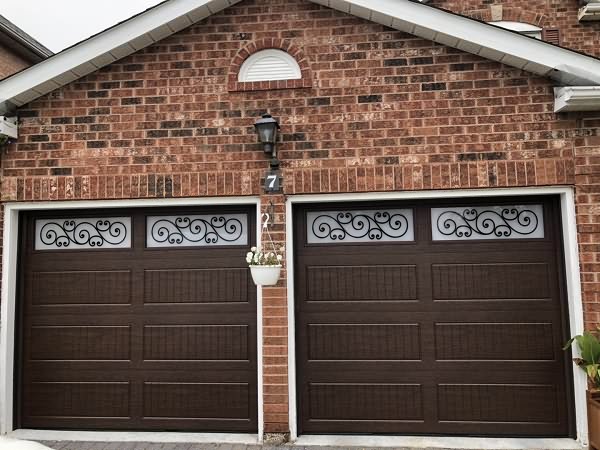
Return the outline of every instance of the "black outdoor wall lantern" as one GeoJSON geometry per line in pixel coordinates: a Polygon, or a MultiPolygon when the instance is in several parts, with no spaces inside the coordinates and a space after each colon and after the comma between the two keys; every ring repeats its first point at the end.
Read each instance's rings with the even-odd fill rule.
{"type": "Polygon", "coordinates": [[[254,124],[260,140],[264,147],[264,152],[271,155],[271,160],[270,164],[272,169],[276,170],[279,166],[279,161],[277,158],[276,148],[277,132],[280,128],[278,121],[269,114],[264,114],[261,119],[260,119],[254,124]]]}

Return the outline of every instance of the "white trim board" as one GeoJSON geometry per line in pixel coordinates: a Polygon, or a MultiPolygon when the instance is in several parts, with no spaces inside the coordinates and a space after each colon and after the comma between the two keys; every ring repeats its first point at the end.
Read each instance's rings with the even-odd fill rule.
{"type": "MultiPolygon", "coordinates": [[[[486,197],[555,195],[560,197],[564,256],[570,330],[572,336],[584,332],[583,307],[581,292],[574,191],[573,187],[532,187],[528,188],[465,189],[431,191],[412,191],[346,194],[324,194],[289,196],[286,202],[286,263],[289,274],[293,274],[294,242],[293,205],[303,203],[320,203],[399,200],[466,198],[482,198],[486,197]]],[[[288,275],[287,282],[288,312],[288,350],[289,418],[291,441],[298,440],[297,418],[295,321],[294,277],[288,275]]],[[[575,403],[575,415],[577,439],[578,448],[588,443],[588,433],[586,397],[587,382],[585,375],[577,366],[573,365],[573,379],[575,403]]],[[[399,440],[386,446],[411,447],[404,441],[399,440]]],[[[338,443],[333,436],[328,442],[316,445],[349,445],[338,443]]],[[[301,436],[298,444],[309,445],[308,437],[301,436]]],[[[443,448],[471,448],[469,447],[453,447],[445,440],[443,448]]],[[[491,445],[491,441],[504,442],[504,439],[485,439],[491,445]]],[[[372,437],[373,441],[361,445],[373,446],[376,438],[372,437]]],[[[536,448],[552,448],[568,449],[573,447],[542,447],[536,448]]],[[[506,449],[513,448],[532,448],[530,447],[501,447],[506,449]]],[[[566,441],[575,442],[566,438],[562,443],[566,441]]]]}
{"type": "Polygon", "coordinates": [[[136,442],[159,443],[189,443],[193,444],[198,443],[202,444],[215,443],[245,444],[250,445],[259,443],[259,437],[254,434],[216,433],[190,433],[168,432],[109,432],[75,431],[37,430],[21,429],[8,433],[7,437],[14,439],[40,441],[69,441],[92,442],[136,442]]]}
{"type": "Polygon", "coordinates": [[[573,439],[526,439],[494,438],[446,437],[412,437],[390,436],[353,436],[339,435],[333,436],[321,435],[315,436],[301,436],[294,444],[302,446],[333,446],[348,447],[352,446],[377,447],[397,447],[415,449],[433,449],[488,450],[537,450],[541,449],[550,450],[579,450],[587,448],[573,439]]]}
{"type": "MultiPolygon", "coordinates": [[[[316,3],[399,30],[543,76],[551,77],[564,85],[583,86],[600,85],[600,60],[568,49],[563,48],[492,25],[409,0],[310,0],[316,3]]],[[[0,82],[0,115],[11,113],[14,109],[169,36],[236,3],[241,0],[168,0],[152,8],[69,48],[39,63],[0,82]]],[[[600,110],[600,99],[596,105],[600,110]]]]}
{"type": "MultiPolygon", "coordinates": [[[[258,197],[211,197],[205,198],[118,200],[80,201],[61,201],[18,203],[4,203],[4,224],[2,266],[2,287],[0,309],[0,436],[14,431],[13,419],[14,403],[14,372],[15,324],[16,316],[15,309],[17,276],[19,213],[23,211],[50,210],[69,210],[121,208],[126,209],[146,207],[168,207],[226,205],[256,205],[256,234],[257,244],[261,244],[261,203],[258,197]]],[[[257,289],[257,380],[258,414],[258,439],[252,443],[262,442],[264,426],[263,403],[263,369],[262,358],[263,350],[262,291],[257,289]]],[[[220,434],[210,434],[210,440],[202,442],[214,442],[220,434]]],[[[113,441],[122,441],[123,433],[112,433],[118,436],[113,441]]],[[[80,440],[84,432],[75,432],[79,437],[73,440],[80,440]]],[[[23,439],[33,439],[26,436],[14,436],[23,439]]],[[[155,435],[164,433],[145,433],[149,435],[155,435]]],[[[66,436],[61,440],[70,440],[66,436]]],[[[239,435],[248,437],[255,435],[239,435]]],[[[159,440],[158,442],[172,442],[159,440]]]]}

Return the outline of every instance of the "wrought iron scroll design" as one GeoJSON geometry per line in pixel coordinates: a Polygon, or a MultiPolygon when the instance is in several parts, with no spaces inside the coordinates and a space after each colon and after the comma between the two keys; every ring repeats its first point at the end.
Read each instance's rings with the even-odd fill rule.
{"type": "Polygon", "coordinates": [[[71,247],[80,248],[122,247],[128,237],[129,225],[124,219],[67,219],[62,221],[44,221],[43,225],[39,228],[39,245],[35,247],[49,249],[54,248],[58,249],[71,247]]]}
{"type": "Polygon", "coordinates": [[[341,212],[319,213],[313,218],[311,227],[313,240],[309,238],[309,242],[323,240],[328,242],[355,241],[375,241],[412,240],[412,212],[404,210],[402,211],[345,211],[341,212]]]}
{"type": "Polygon", "coordinates": [[[514,238],[539,237],[543,230],[541,207],[512,206],[510,207],[490,207],[476,208],[454,209],[441,212],[437,218],[437,231],[442,235],[457,239],[514,238]]]}
{"type": "Polygon", "coordinates": [[[245,228],[239,215],[231,216],[216,215],[214,216],[175,216],[150,218],[148,242],[150,246],[184,246],[189,245],[193,246],[206,245],[242,245],[246,243],[244,239],[245,228]]]}

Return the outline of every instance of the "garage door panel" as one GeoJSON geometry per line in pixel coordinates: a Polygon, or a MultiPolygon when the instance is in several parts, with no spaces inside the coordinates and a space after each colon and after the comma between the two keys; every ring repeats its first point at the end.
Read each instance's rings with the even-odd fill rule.
{"type": "Polygon", "coordinates": [[[73,418],[82,417],[125,418],[129,417],[130,384],[126,382],[68,382],[32,382],[24,394],[25,400],[24,404],[26,416],[51,418],[56,417],[73,418]]]}
{"type": "Polygon", "coordinates": [[[30,346],[30,360],[85,360],[89,361],[100,360],[130,360],[130,343],[131,327],[127,326],[35,326],[31,328],[30,346]]]}
{"type": "Polygon", "coordinates": [[[435,352],[437,360],[486,360],[491,361],[514,360],[547,360],[554,361],[557,356],[557,350],[553,341],[548,339],[554,332],[552,323],[436,323],[435,328],[435,352]]]}
{"type": "Polygon", "coordinates": [[[513,263],[505,263],[503,264],[436,264],[432,266],[432,273],[433,295],[436,300],[509,299],[541,299],[550,297],[549,263],[531,263],[527,264],[513,263]]]}
{"type": "Polygon", "coordinates": [[[422,386],[418,384],[375,384],[325,383],[311,383],[308,388],[311,408],[310,413],[311,420],[345,420],[392,421],[420,421],[424,419],[423,408],[423,395],[422,386]]]}
{"type": "Polygon", "coordinates": [[[146,382],[143,386],[143,418],[196,419],[239,419],[246,420],[250,415],[250,388],[248,383],[224,383],[220,382],[208,383],[146,382]]]}
{"type": "MultiPolygon", "coordinates": [[[[537,230],[538,238],[477,240],[432,241],[431,207],[439,206],[433,200],[414,207],[415,242],[410,245],[393,243],[344,245],[331,242],[326,245],[306,244],[305,221],[307,212],[322,210],[318,205],[297,208],[295,218],[299,231],[296,235],[296,329],[300,433],[405,433],[514,436],[566,436],[572,433],[572,400],[568,385],[567,357],[560,348],[567,336],[562,293],[556,209],[553,201],[540,200],[545,216],[543,231],[537,230]],[[415,404],[416,394],[405,398],[397,392],[381,395],[381,386],[419,386],[420,420],[403,422],[394,412],[415,404]],[[368,408],[370,398],[385,406],[368,408]]],[[[504,207],[493,207],[491,213],[503,214],[504,207]]],[[[395,204],[386,208],[402,208],[395,204]]]]}
{"type": "Polygon", "coordinates": [[[112,270],[110,271],[69,271],[33,272],[31,276],[31,283],[32,289],[31,294],[32,304],[42,306],[47,305],[56,306],[76,304],[80,305],[109,304],[131,304],[131,270],[112,270]]]}
{"type": "Polygon", "coordinates": [[[249,331],[247,325],[154,325],[144,327],[144,346],[143,350],[144,360],[169,361],[167,360],[248,360],[249,354],[249,331]]]}
{"type": "Polygon", "coordinates": [[[549,384],[533,384],[527,385],[517,384],[442,384],[438,386],[438,412],[440,421],[455,422],[503,422],[540,423],[557,424],[559,420],[557,386],[549,384]]]}
{"type": "Polygon", "coordinates": [[[144,303],[168,303],[172,304],[187,303],[247,303],[253,289],[249,289],[248,269],[223,267],[214,269],[186,269],[148,270],[144,271],[144,303]]]}
{"type": "Polygon", "coordinates": [[[312,361],[323,360],[419,360],[421,356],[420,341],[420,330],[418,324],[314,324],[308,326],[308,359],[312,361]]]}
{"type": "Polygon", "coordinates": [[[410,265],[356,265],[352,266],[308,266],[306,279],[307,301],[392,301],[415,300],[417,295],[417,285],[416,266],[410,265]]]}

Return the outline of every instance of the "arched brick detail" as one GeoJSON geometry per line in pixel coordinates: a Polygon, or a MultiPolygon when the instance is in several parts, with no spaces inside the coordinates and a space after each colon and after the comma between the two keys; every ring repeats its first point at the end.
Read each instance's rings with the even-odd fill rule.
{"type": "Polygon", "coordinates": [[[530,11],[524,10],[520,8],[511,7],[507,7],[503,9],[503,20],[509,21],[520,22],[525,23],[543,28],[547,20],[547,16],[543,14],[540,14],[534,11],[530,11]]]}
{"type": "Polygon", "coordinates": [[[313,77],[309,62],[301,48],[288,39],[281,39],[265,38],[251,42],[239,51],[233,59],[229,69],[228,82],[228,91],[246,91],[269,90],[295,88],[308,88],[313,87],[313,77]],[[253,82],[238,82],[238,75],[244,61],[253,54],[265,49],[276,49],[284,51],[294,58],[297,62],[301,70],[301,79],[287,80],[277,80],[253,82]]]}
{"type": "MultiPolygon", "coordinates": [[[[546,15],[516,7],[502,7],[502,21],[508,21],[521,22],[544,28],[548,18],[546,15]]],[[[492,16],[491,7],[486,9],[470,10],[462,11],[460,14],[468,17],[486,22],[492,22],[492,16]]]]}

